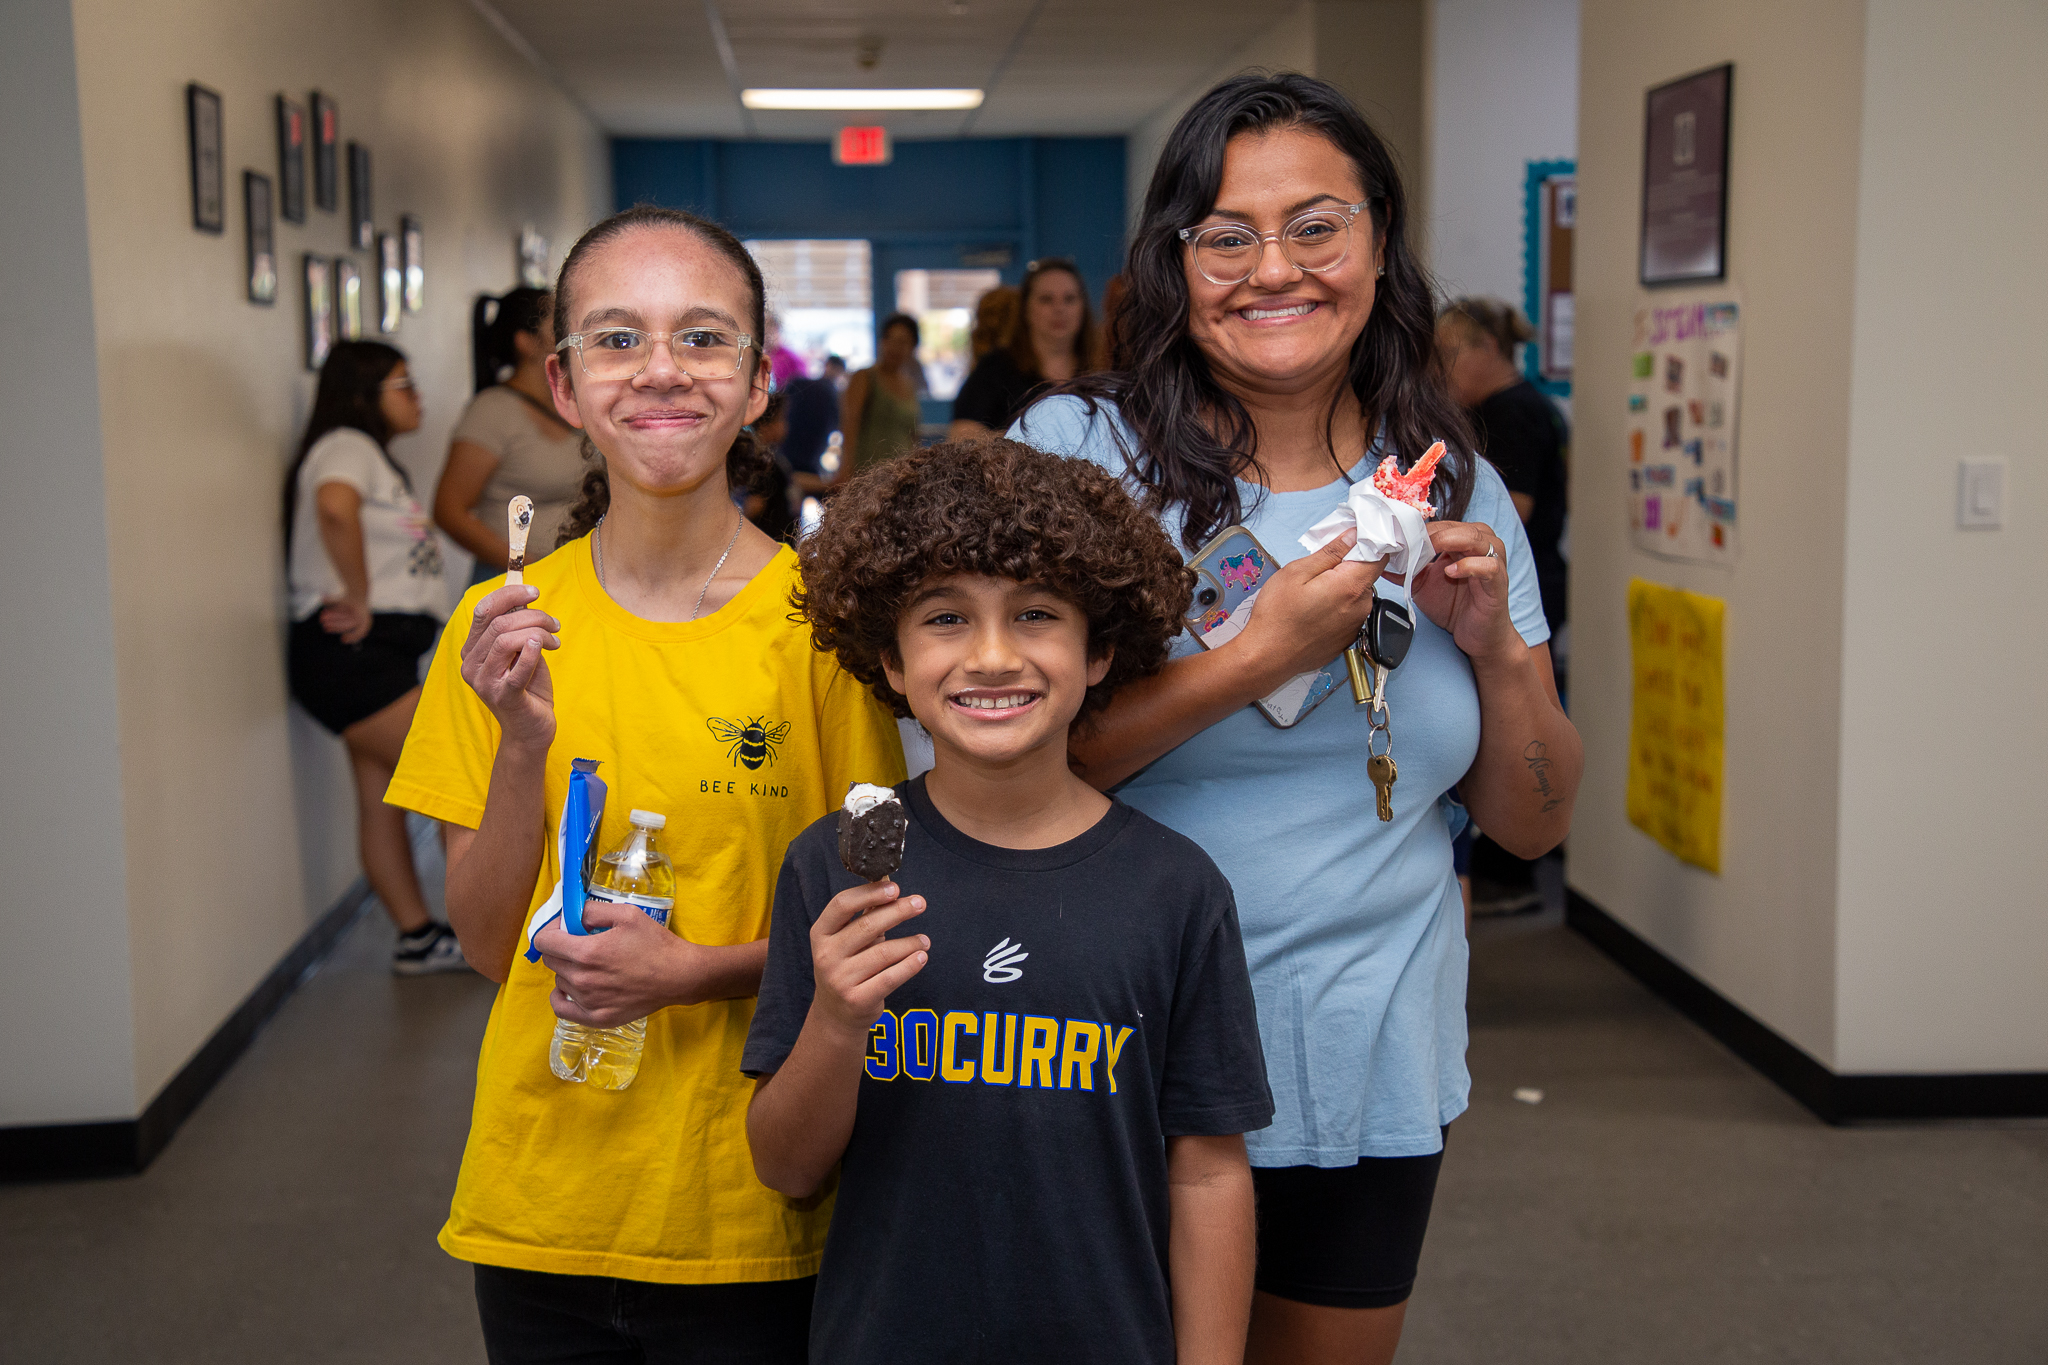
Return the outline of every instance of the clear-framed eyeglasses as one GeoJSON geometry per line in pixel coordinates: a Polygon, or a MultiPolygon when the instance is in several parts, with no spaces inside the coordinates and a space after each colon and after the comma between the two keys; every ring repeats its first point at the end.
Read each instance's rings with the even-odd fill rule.
{"type": "Polygon", "coordinates": [[[585,375],[600,382],[630,380],[642,374],[651,362],[657,342],[666,344],[677,369],[696,380],[722,380],[738,375],[745,352],[755,343],[752,335],[713,328],[686,328],[668,332],[649,332],[627,327],[608,327],[567,335],[556,346],[557,353],[573,348],[585,375]]]}
{"type": "Polygon", "coordinates": [[[1257,271],[1266,241],[1278,241],[1285,258],[1298,270],[1317,274],[1336,268],[1348,257],[1353,219],[1372,201],[1366,200],[1348,206],[1308,211],[1287,222],[1278,233],[1261,234],[1248,225],[1229,223],[1179,229],[1178,236],[1192,248],[1197,269],[1211,283],[1228,287],[1246,281],[1257,271]]]}

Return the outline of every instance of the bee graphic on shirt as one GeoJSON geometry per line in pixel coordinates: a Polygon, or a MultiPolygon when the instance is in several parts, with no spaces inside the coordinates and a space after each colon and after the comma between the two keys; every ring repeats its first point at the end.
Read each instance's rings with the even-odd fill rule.
{"type": "Polygon", "coordinates": [[[729,744],[728,755],[736,766],[743,766],[750,771],[759,769],[765,764],[773,766],[779,746],[785,742],[792,727],[790,721],[768,726],[764,717],[751,717],[742,725],[720,718],[709,718],[706,725],[720,742],[729,744]]]}

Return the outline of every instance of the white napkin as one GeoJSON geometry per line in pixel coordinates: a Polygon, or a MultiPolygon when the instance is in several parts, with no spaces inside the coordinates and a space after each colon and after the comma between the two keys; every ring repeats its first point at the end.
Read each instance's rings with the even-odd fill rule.
{"type": "Polygon", "coordinates": [[[1410,505],[1389,498],[1377,490],[1369,477],[1351,485],[1346,500],[1299,538],[1299,543],[1312,552],[1320,550],[1344,531],[1356,527],[1359,539],[1344,559],[1365,562],[1386,558],[1385,572],[1408,578],[1436,558],[1423,514],[1410,505]]]}

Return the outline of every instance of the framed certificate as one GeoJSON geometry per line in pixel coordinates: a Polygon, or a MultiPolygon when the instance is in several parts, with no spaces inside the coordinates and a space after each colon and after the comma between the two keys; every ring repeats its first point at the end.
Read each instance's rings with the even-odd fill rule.
{"type": "Polygon", "coordinates": [[[1640,276],[1643,286],[1719,281],[1726,276],[1727,181],[1732,63],[1703,71],[1649,90],[1646,99],[1640,276]]]}

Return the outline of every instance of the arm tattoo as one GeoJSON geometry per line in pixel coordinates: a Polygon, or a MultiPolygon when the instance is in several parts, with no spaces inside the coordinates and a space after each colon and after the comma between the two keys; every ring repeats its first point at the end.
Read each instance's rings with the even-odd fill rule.
{"type": "Polygon", "coordinates": [[[1548,813],[1565,803],[1555,791],[1549,777],[1551,761],[1547,756],[1547,746],[1541,741],[1532,741],[1525,747],[1523,755],[1524,761],[1534,777],[1536,793],[1543,798],[1542,813],[1548,813]]]}

